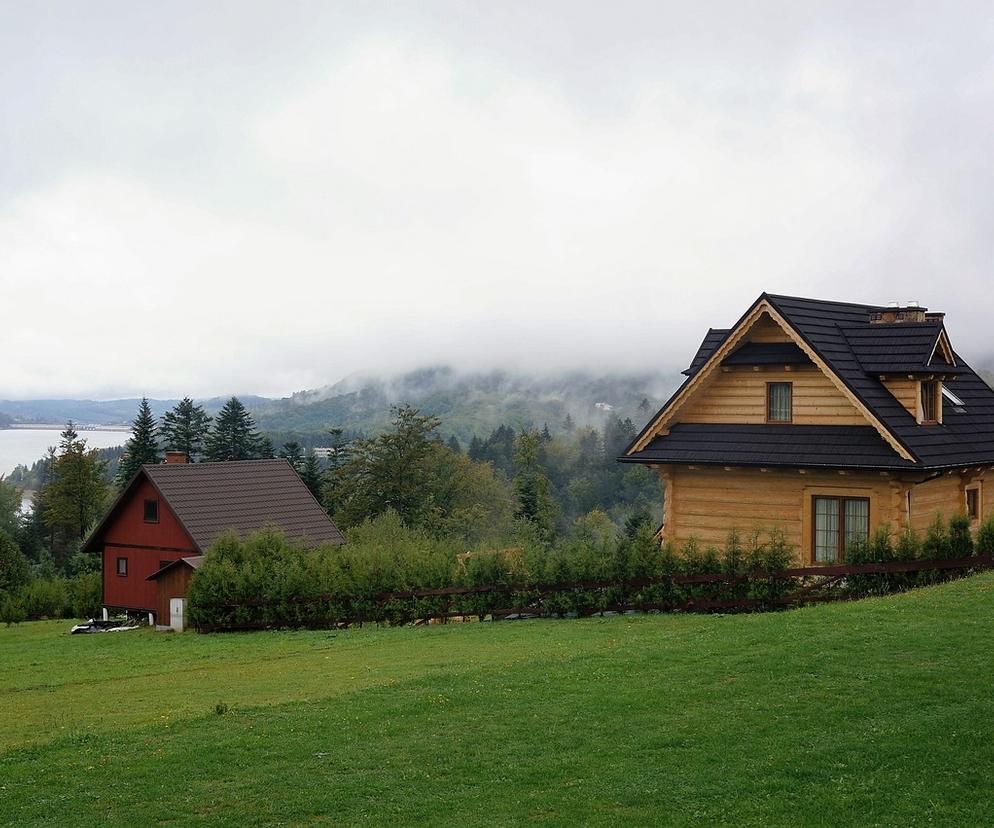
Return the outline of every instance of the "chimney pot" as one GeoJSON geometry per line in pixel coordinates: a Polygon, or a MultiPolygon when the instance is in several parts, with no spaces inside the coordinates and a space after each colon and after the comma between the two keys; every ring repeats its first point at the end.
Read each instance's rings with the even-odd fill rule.
{"type": "Polygon", "coordinates": [[[189,462],[189,459],[185,451],[165,451],[165,464],[185,464],[189,462]]]}

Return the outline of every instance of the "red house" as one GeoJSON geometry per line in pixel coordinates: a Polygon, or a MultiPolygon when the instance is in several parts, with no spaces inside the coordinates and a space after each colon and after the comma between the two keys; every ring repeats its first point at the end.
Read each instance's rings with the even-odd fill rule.
{"type": "Polygon", "coordinates": [[[150,623],[167,624],[169,619],[162,617],[169,596],[159,596],[159,588],[180,583],[184,594],[190,570],[196,568],[189,560],[177,569],[185,572],[185,579],[177,580],[172,563],[202,556],[220,535],[230,529],[243,535],[271,524],[283,530],[289,539],[314,545],[344,544],[344,537],[286,459],[187,464],[185,453],[169,452],[164,464],[143,466],[85,542],[83,551],[102,554],[104,611],[117,610],[149,612],[150,623]],[[167,567],[174,577],[152,578],[167,567]]]}

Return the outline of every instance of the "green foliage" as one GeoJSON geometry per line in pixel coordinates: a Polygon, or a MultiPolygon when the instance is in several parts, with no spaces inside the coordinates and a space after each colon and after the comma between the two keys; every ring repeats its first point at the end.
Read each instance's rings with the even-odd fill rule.
{"type": "Polygon", "coordinates": [[[949,522],[948,531],[949,555],[953,558],[963,558],[971,556],[974,550],[974,546],[969,517],[963,512],[952,517],[949,522]]]}
{"type": "Polygon", "coordinates": [[[97,571],[81,573],[68,581],[68,604],[71,617],[83,619],[95,617],[99,614],[102,603],[102,574],[97,571]]]}
{"type": "Polygon", "coordinates": [[[781,533],[773,532],[764,540],[755,534],[747,548],[739,543],[724,562],[715,548],[701,551],[691,542],[678,557],[669,546],[661,546],[649,524],[644,523],[630,535],[620,532],[603,512],[594,512],[577,522],[572,538],[548,545],[529,521],[520,524],[515,547],[466,549],[460,542],[407,524],[397,512],[391,510],[350,530],[348,545],[315,549],[299,548],[271,528],[242,539],[232,534],[224,535],[208,553],[203,566],[194,574],[189,593],[191,623],[203,627],[334,627],[363,621],[400,624],[446,612],[479,617],[508,607],[525,607],[549,615],[583,615],[626,606],[676,607],[689,600],[747,597],[766,607],[782,594],[788,583],[779,573],[791,563],[793,551],[781,533]],[[677,586],[665,578],[673,574],[720,573],[732,559],[751,579],[733,587],[720,583],[677,586]],[[486,588],[477,593],[414,597],[407,593],[453,586],[486,588]],[[664,578],[662,582],[638,583],[644,578],[664,578]]]}
{"type": "Polygon", "coordinates": [[[12,594],[6,594],[0,593],[0,621],[9,627],[20,622],[27,620],[27,613],[22,603],[18,597],[12,594]]]}
{"type": "Polygon", "coordinates": [[[40,492],[41,513],[46,527],[50,530],[50,549],[58,566],[64,562],[72,546],[84,538],[87,531],[106,507],[110,488],[104,477],[106,462],[100,459],[96,450],[87,450],[85,439],[80,439],[71,422],[62,433],[58,451],[51,454],[47,472],[47,479],[40,492]]]}
{"type": "Polygon", "coordinates": [[[937,514],[932,524],[928,527],[925,539],[923,543],[921,557],[928,559],[946,559],[951,557],[949,536],[946,524],[941,514],[937,514]]]}
{"type": "Polygon", "coordinates": [[[28,618],[33,620],[38,619],[67,617],[69,613],[69,594],[65,580],[60,578],[46,579],[39,578],[32,581],[21,591],[21,600],[28,618]]]}
{"type": "Polygon", "coordinates": [[[300,474],[304,461],[304,452],[300,445],[297,441],[291,441],[283,444],[279,452],[279,457],[287,460],[297,473],[300,474]]]}
{"type": "Polygon", "coordinates": [[[324,483],[324,476],[322,472],[320,464],[314,451],[310,449],[307,453],[298,471],[304,483],[314,496],[320,500],[324,483]]]}
{"type": "Polygon", "coordinates": [[[988,556],[994,555],[994,512],[983,521],[978,529],[976,539],[975,550],[977,555],[988,556]]]}
{"type": "Polygon", "coordinates": [[[160,463],[162,458],[159,449],[156,421],[148,402],[147,398],[143,398],[139,406],[137,414],[132,424],[132,434],[125,446],[125,451],[120,460],[115,481],[118,489],[123,489],[140,469],[142,465],[160,463]]]}
{"type": "Polygon", "coordinates": [[[271,443],[267,446],[266,441],[257,430],[254,419],[237,397],[231,397],[217,415],[205,439],[204,459],[211,461],[230,461],[256,459],[266,456],[273,456],[271,443]]]}
{"type": "Polygon", "coordinates": [[[29,563],[17,545],[4,531],[0,530],[0,594],[17,592],[30,581],[30,568],[29,563]]]}
{"type": "Polygon", "coordinates": [[[546,542],[550,542],[554,536],[557,512],[556,504],[551,495],[549,480],[541,469],[540,462],[541,441],[537,432],[525,432],[518,435],[514,459],[515,472],[514,487],[516,502],[515,517],[529,522],[534,525],[539,536],[546,542]]]}
{"type": "Polygon", "coordinates": [[[22,494],[22,490],[6,480],[3,475],[0,475],[0,531],[5,533],[15,538],[21,527],[21,518],[20,513],[22,494]]]}
{"type": "Polygon", "coordinates": [[[203,450],[203,445],[211,420],[202,406],[195,404],[191,398],[185,397],[170,411],[163,415],[160,431],[164,447],[167,451],[183,451],[191,462],[199,459],[203,450]]]}

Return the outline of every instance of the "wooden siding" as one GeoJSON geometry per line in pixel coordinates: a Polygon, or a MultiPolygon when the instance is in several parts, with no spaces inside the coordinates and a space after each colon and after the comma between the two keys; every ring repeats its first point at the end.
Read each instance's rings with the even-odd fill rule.
{"type": "Polygon", "coordinates": [[[121,503],[114,516],[103,532],[103,606],[116,608],[151,611],[156,610],[156,583],[145,578],[160,569],[162,563],[198,553],[192,541],[168,505],[148,480],[144,479],[132,491],[125,502],[121,503]],[[159,503],[159,520],[155,523],[145,523],[143,511],[145,499],[157,499],[159,503]],[[116,575],[116,562],[119,557],[128,558],[128,576],[116,575]]]}
{"type": "Polygon", "coordinates": [[[906,484],[878,473],[848,474],[825,472],[801,473],[795,470],[722,469],[683,467],[668,467],[662,471],[667,484],[663,539],[681,545],[693,537],[702,544],[723,547],[730,531],[737,530],[745,537],[756,529],[766,532],[775,527],[783,531],[788,542],[795,547],[797,563],[804,564],[811,562],[811,502],[814,495],[865,497],[870,499],[870,532],[883,523],[899,526],[906,521],[906,484]]]}
{"type": "Polygon", "coordinates": [[[156,625],[167,626],[170,622],[170,598],[181,598],[186,596],[192,574],[192,569],[184,563],[174,567],[163,575],[159,576],[154,583],[156,591],[156,625]]]}
{"type": "Polygon", "coordinates": [[[766,419],[766,385],[771,382],[789,382],[793,384],[792,401],[793,423],[804,425],[868,425],[868,421],[819,369],[813,366],[805,366],[788,370],[777,368],[756,371],[751,368],[727,368],[716,372],[710,382],[691,398],[678,417],[679,422],[692,423],[764,423],[766,419]]]}
{"type": "Polygon", "coordinates": [[[994,514],[994,498],[988,491],[984,473],[962,474],[954,472],[913,487],[911,498],[911,526],[920,533],[924,533],[939,514],[946,520],[957,514],[966,513],[966,487],[980,483],[980,511],[982,519],[994,514]]]}
{"type": "Polygon", "coordinates": [[[906,378],[902,379],[886,378],[883,384],[910,414],[915,417],[916,421],[920,420],[918,396],[919,392],[919,381],[906,378]]]}
{"type": "Polygon", "coordinates": [[[748,341],[766,343],[772,343],[791,342],[792,340],[780,326],[768,314],[764,313],[754,324],[750,329],[748,335],[748,341]]]}

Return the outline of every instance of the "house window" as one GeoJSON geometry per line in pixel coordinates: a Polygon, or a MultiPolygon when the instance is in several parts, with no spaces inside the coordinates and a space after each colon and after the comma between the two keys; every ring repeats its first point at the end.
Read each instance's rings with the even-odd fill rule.
{"type": "Polygon", "coordinates": [[[966,508],[967,514],[971,522],[979,520],[981,511],[981,487],[979,485],[966,489],[966,508]]]}
{"type": "Polygon", "coordinates": [[[128,573],[128,557],[118,557],[116,563],[117,576],[127,577],[128,573]]]}
{"type": "Polygon", "coordinates": [[[868,540],[870,502],[868,498],[830,497],[816,496],[813,499],[813,558],[816,563],[838,563],[844,560],[846,547],[856,539],[868,540]]]}
{"type": "Polygon", "coordinates": [[[146,499],[144,502],[144,522],[149,523],[157,523],[159,520],[159,512],[158,510],[159,504],[157,499],[146,499]]]}
{"type": "Polygon", "coordinates": [[[792,383],[786,382],[772,382],[767,384],[767,422],[792,422],[792,383]]]}
{"type": "Polygon", "coordinates": [[[941,403],[941,383],[938,381],[923,381],[920,385],[922,418],[922,422],[931,424],[938,423],[940,418],[939,415],[941,403]]]}

